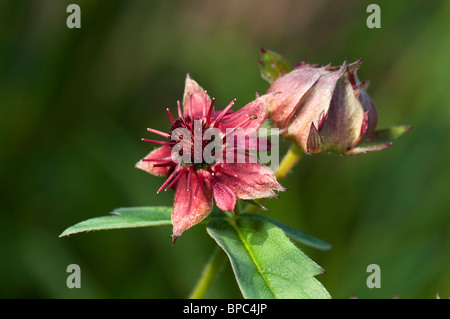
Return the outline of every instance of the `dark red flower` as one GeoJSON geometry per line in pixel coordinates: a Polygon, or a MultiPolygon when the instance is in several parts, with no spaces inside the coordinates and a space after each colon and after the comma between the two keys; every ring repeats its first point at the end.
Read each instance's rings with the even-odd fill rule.
{"type": "Polygon", "coordinates": [[[168,108],[167,110],[171,123],[171,128],[167,133],[151,129],[149,131],[165,137],[165,141],[142,139],[146,141],[162,145],[137,163],[136,167],[156,176],[167,176],[166,180],[159,189],[158,193],[164,189],[175,188],[174,208],[172,213],[173,235],[173,242],[187,229],[200,222],[210,214],[213,206],[213,196],[217,206],[224,211],[234,211],[236,199],[251,199],[271,197],[277,197],[275,191],[285,190],[277,181],[272,170],[258,161],[255,155],[247,152],[263,142],[256,134],[268,115],[270,102],[274,94],[267,94],[258,98],[236,112],[230,110],[234,103],[234,99],[224,110],[214,111],[214,100],[188,75],[186,79],[184,95],[182,106],[178,101],[178,119],[174,118],[168,108]]]}

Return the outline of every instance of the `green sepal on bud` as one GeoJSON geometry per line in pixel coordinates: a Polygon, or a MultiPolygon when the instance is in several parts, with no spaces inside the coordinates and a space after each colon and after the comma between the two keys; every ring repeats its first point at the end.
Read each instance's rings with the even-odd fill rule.
{"type": "Polygon", "coordinates": [[[266,50],[262,48],[261,51],[262,54],[260,60],[258,61],[260,64],[260,70],[262,78],[269,82],[270,84],[280,77],[290,72],[293,68],[289,62],[283,57],[277,53],[270,51],[266,50]]]}

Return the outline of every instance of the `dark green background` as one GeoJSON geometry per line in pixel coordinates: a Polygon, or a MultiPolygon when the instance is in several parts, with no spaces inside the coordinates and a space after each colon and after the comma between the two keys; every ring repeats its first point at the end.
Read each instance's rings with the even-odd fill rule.
{"type": "MultiPolygon", "coordinates": [[[[270,216],[325,240],[334,246],[327,252],[299,246],[327,271],[318,277],[334,298],[435,298],[438,292],[442,298],[450,297],[450,194],[450,133],[450,1],[376,1],[381,7],[381,29],[369,29],[366,25],[368,1],[298,0],[252,1],[0,1],[0,246],[0,298],[186,298],[215,245],[202,226],[191,228],[172,247],[170,227],[102,231],[57,238],[64,229],[82,220],[106,214],[114,208],[130,206],[172,205],[173,192],[155,193],[164,180],[135,169],[133,165],[153,147],[139,139],[148,136],[147,127],[165,130],[170,125],[164,108],[175,110],[177,98],[181,100],[187,71],[215,98],[219,108],[237,97],[236,109],[253,100],[256,90],[264,92],[269,85],[260,78],[258,60],[261,47],[279,52],[292,61],[339,65],[347,58],[351,61],[365,58],[359,73],[361,80],[370,80],[369,93],[377,104],[381,127],[408,123],[414,128],[387,150],[351,158],[326,155],[307,156],[283,183],[290,190],[268,204],[270,216]],[[73,262],[81,267],[82,289],[66,288],[66,267],[73,262]],[[373,263],[381,266],[381,289],[370,289],[366,286],[367,266],[373,263]],[[68,29],[66,7],[73,2],[81,6],[81,29],[68,29]]],[[[213,298],[241,298],[229,264],[222,273],[207,296],[213,298]]]]}

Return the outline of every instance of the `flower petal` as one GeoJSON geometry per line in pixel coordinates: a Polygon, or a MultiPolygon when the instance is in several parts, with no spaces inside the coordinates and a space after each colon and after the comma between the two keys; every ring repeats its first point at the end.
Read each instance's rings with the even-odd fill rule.
{"type": "Polygon", "coordinates": [[[214,197],[217,207],[224,211],[233,211],[234,213],[234,209],[236,202],[236,196],[234,192],[225,184],[213,177],[211,185],[212,184],[213,189],[214,197]]]}
{"type": "MultiPolygon", "coordinates": [[[[271,150],[272,144],[270,140],[264,137],[246,137],[245,142],[245,150],[249,151],[266,152],[270,150],[271,150]]],[[[236,146],[240,146],[237,144],[236,142],[236,146]]]]}
{"type": "Polygon", "coordinates": [[[240,128],[239,135],[251,136],[255,136],[258,130],[268,117],[270,104],[273,98],[278,93],[269,93],[271,94],[266,94],[256,99],[237,111],[231,113],[227,113],[220,122],[218,127],[224,132],[238,128],[240,128]]]}
{"type": "Polygon", "coordinates": [[[360,101],[365,112],[368,112],[367,128],[365,134],[365,136],[372,137],[376,128],[378,121],[378,114],[375,105],[373,101],[364,89],[361,87],[359,90],[359,101],[360,101]]]}
{"type": "Polygon", "coordinates": [[[163,166],[159,166],[163,163],[172,162],[171,157],[171,147],[167,146],[163,146],[156,149],[151,152],[136,164],[135,167],[143,170],[153,175],[160,176],[168,176],[170,171],[172,167],[171,165],[163,166]]]}
{"type": "Polygon", "coordinates": [[[326,71],[326,67],[299,67],[276,80],[268,89],[268,93],[275,92],[280,92],[280,94],[274,97],[273,102],[272,100],[270,111],[272,119],[276,122],[278,128],[286,128],[287,120],[296,109],[298,103],[303,96],[326,71]]]}
{"type": "Polygon", "coordinates": [[[183,117],[189,116],[199,118],[201,118],[205,116],[208,109],[211,104],[211,100],[206,91],[201,87],[200,87],[196,81],[192,80],[188,74],[186,78],[185,84],[185,88],[183,100],[183,117]]]}
{"type": "Polygon", "coordinates": [[[296,107],[295,111],[291,117],[287,119],[288,123],[288,127],[284,135],[292,138],[307,151],[308,146],[307,146],[311,123],[315,123],[315,128],[320,127],[319,122],[320,119],[323,114],[327,114],[330,106],[330,102],[333,96],[337,81],[342,77],[346,70],[346,63],[340,69],[321,76],[301,98],[296,107]]]}
{"type": "Polygon", "coordinates": [[[360,102],[356,96],[348,77],[343,76],[337,81],[327,116],[327,119],[320,134],[323,140],[324,150],[326,150],[340,153],[344,153],[354,146],[355,142],[359,140],[364,119],[364,110],[360,102]]]}
{"type": "Polygon", "coordinates": [[[263,137],[259,137],[255,135],[250,137],[246,136],[239,140],[235,139],[234,140],[229,136],[224,138],[223,143],[223,147],[222,151],[225,156],[228,152],[232,152],[236,150],[263,152],[271,151],[272,145],[271,141],[267,138],[263,137]]]}
{"type": "Polygon", "coordinates": [[[352,85],[365,112],[368,112],[367,128],[364,134],[363,139],[367,138],[369,139],[372,137],[378,122],[378,114],[374,103],[370,96],[366,93],[367,82],[361,82],[357,75],[357,71],[363,59],[361,59],[349,65],[348,68],[349,79],[352,85]]]}
{"type": "Polygon", "coordinates": [[[283,191],[287,190],[278,183],[272,170],[268,167],[260,163],[250,163],[247,160],[246,163],[222,163],[217,165],[216,172],[216,178],[234,192],[237,198],[244,199],[251,199],[273,197],[279,197],[274,191],[283,191]]]}
{"type": "Polygon", "coordinates": [[[184,173],[182,177],[177,181],[175,188],[175,192],[174,207],[172,215],[173,233],[173,242],[187,229],[197,224],[209,215],[212,209],[213,204],[212,199],[212,190],[209,181],[205,180],[202,175],[202,172],[195,172],[191,174],[189,184],[189,191],[188,188],[188,173],[184,173]]]}

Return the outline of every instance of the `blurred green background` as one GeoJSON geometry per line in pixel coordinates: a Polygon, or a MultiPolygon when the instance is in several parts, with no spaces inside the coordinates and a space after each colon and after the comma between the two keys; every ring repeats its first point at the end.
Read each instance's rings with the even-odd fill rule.
{"type": "MultiPolygon", "coordinates": [[[[215,244],[202,226],[192,227],[172,247],[170,226],[93,232],[58,238],[64,229],[82,220],[103,215],[118,207],[161,205],[172,205],[173,192],[155,193],[163,181],[132,166],[153,147],[139,139],[147,136],[146,127],[167,130],[166,106],[175,109],[177,100],[182,98],[185,77],[188,72],[213,96],[220,108],[236,97],[238,108],[251,101],[257,90],[264,92],[269,85],[260,78],[258,60],[261,47],[279,52],[291,61],[339,65],[347,58],[351,61],[364,57],[359,73],[361,80],[370,80],[369,93],[377,104],[380,128],[408,123],[414,128],[385,151],[354,157],[319,155],[305,157],[283,184],[291,190],[267,203],[271,216],[329,242],[333,247],[329,252],[298,246],[327,271],[318,277],[334,298],[421,298],[450,297],[450,134],[450,1],[375,1],[381,6],[381,29],[369,29],[366,24],[368,1],[299,0],[157,1],[4,1],[0,3],[0,208],[0,298],[185,298],[195,283],[215,244]],[[81,289],[66,288],[66,267],[73,262],[81,267],[81,289]],[[66,8],[72,2],[81,6],[81,29],[68,29],[66,8]],[[367,266],[374,263],[381,266],[381,289],[366,287],[367,266]]],[[[229,264],[220,275],[207,296],[211,298],[242,298],[229,264]]]]}

